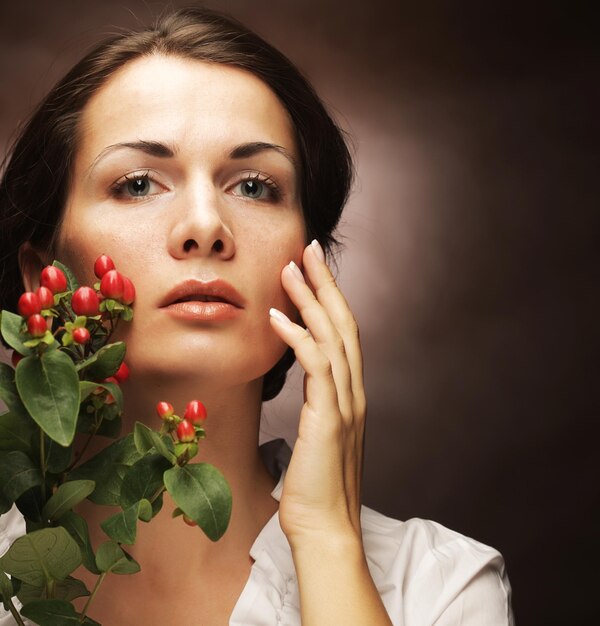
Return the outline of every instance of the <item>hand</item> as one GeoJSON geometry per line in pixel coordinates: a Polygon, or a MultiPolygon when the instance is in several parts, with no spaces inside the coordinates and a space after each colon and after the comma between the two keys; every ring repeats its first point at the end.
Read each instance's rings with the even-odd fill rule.
{"type": "Polygon", "coordinates": [[[360,538],[360,500],[366,403],[363,383],[361,350],[356,322],[327,265],[320,245],[315,241],[303,251],[303,267],[312,288],[305,281],[299,268],[292,263],[282,270],[282,285],[299,311],[307,329],[292,322],[278,310],[271,310],[271,323],[274,330],[295,352],[297,359],[305,371],[304,388],[304,403],[300,417],[298,436],[286,477],[279,510],[280,524],[292,547],[309,537],[330,541],[337,536],[360,538]]]}

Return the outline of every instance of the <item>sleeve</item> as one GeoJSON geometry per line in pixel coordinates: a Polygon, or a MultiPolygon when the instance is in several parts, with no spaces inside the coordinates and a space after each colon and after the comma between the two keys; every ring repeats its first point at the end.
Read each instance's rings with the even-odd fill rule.
{"type": "Polygon", "coordinates": [[[431,521],[414,518],[405,522],[400,522],[365,509],[363,515],[363,537],[371,574],[394,626],[514,626],[511,604],[511,589],[501,554],[492,548],[431,521]]]}
{"type": "MultiPolygon", "coordinates": [[[[6,553],[14,540],[25,533],[25,521],[15,505],[6,514],[0,515],[0,556],[6,553]]],[[[15,620],[9,611],[4,608],[0,602],[0,626],[14,626],[15,620]]],[[[13,601],[18,610],[21,606],[15,597],[13,601]]],[[[30,624],[27,620],[24,620],[25,625],[30,624]]]]}
{"type": "Polygon", "coordinates": [[[433,522],[426,522],[418,534],[423,533],[422,552],[417,548],[420,557],[403,602],[407,617],[406,626],[514,626],[510,602],[511,589],[501,554],[493,548],[449,530],[433,522]]]}
{"type": "Polygon", "coordinates": [[[464,586],[448,605],[435,623],[435,626],[480,626],[484,624],[491,626],[514,626],[514,619],[511,608],[511,588],[503,566],[499,568],[491,564],[484,567],[467,581],[464,586]]]}

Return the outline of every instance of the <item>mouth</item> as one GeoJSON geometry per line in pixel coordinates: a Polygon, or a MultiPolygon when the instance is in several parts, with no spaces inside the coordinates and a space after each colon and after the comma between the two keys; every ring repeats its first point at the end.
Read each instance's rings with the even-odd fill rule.
{"type": "Polygon", "coordinates": [[[244,301],[242,297],[232,285],[221,279],[216,279],[208,281],[203,281],[196,279],[189,279],[180,283],[165,296],[159,306],[162,308],[189,303],[201,303],[225,304],[240,309],[244,308],[244,301]]]}
{"type": "Polygon", "coordinates": [[[170,304],[175,304],[187,302],[220,302],[229,304],[233,304],[226,299],[217,296],[199,295],[191,295],[176,299],[176,300],[170,304]]]}

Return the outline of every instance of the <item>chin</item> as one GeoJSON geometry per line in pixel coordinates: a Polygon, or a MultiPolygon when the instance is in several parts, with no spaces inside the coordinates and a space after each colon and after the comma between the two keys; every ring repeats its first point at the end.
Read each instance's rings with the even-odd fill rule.
{"type": "Polygon", "coordinates": [[[197,380],[199,384],[206,384],[220,388],[224,388],[242,385],[259,379],[278,362],[285,352],[287,346],[277,338],[269,337],[270,341],[235,341],[227,342],[210,340],[184,341],[171,340],[137,343],[132,336],[128,342],[126,360],[132,372],[138,379],[145,378],[162,386],[176,381],[180,382],[197,380]]]}

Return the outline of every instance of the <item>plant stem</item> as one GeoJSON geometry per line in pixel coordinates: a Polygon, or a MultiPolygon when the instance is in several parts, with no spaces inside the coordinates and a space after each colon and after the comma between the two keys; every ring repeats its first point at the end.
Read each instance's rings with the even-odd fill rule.
{"type": "Polygon", "coordinates": [[[8,605],[8,607],[16,623],[20,626],[25,626],[23,621],[19,613],[15,607],[13,603],[11,598],[5,598],[4,600],[8,605]]]}
{"type": "Polygon", "coordinates": [[[71,471],[83,456],[89,445],[91,441],[96,434],[102,422],[102,417],[98,422],[97,417],[97,411],[96,409],[94,419],[95,417],[95,425],[92,432],[90,433],[81,450],[75,456],[73,461],[65,471],[67,473],[71,471]]]}
{"type": "Polygon", "coordinates": [[[83,623],[90,605],[94,598],[97,592],[107,573],[108,572],[103,572],[98,578],[91,594],[86,603],[80,616],[79,622],[83,623]]]}
{"type": "Polygon", "coordinates": [[[162,484],[161,486],[157,491],[149,500],[149,501],[152,505],[162,493],[166,491],[166,487],[162,484]]]}
{"type": "MultiPolygon", "coordinates": [[[[41,491],[42,501],[45,502],[46,498],[46,462],[45,441],[44,432],[40,427],[40,464],[42,476],[41,491]]],[[[46,520],[43,521],[46,522],[46,520]]]]}

